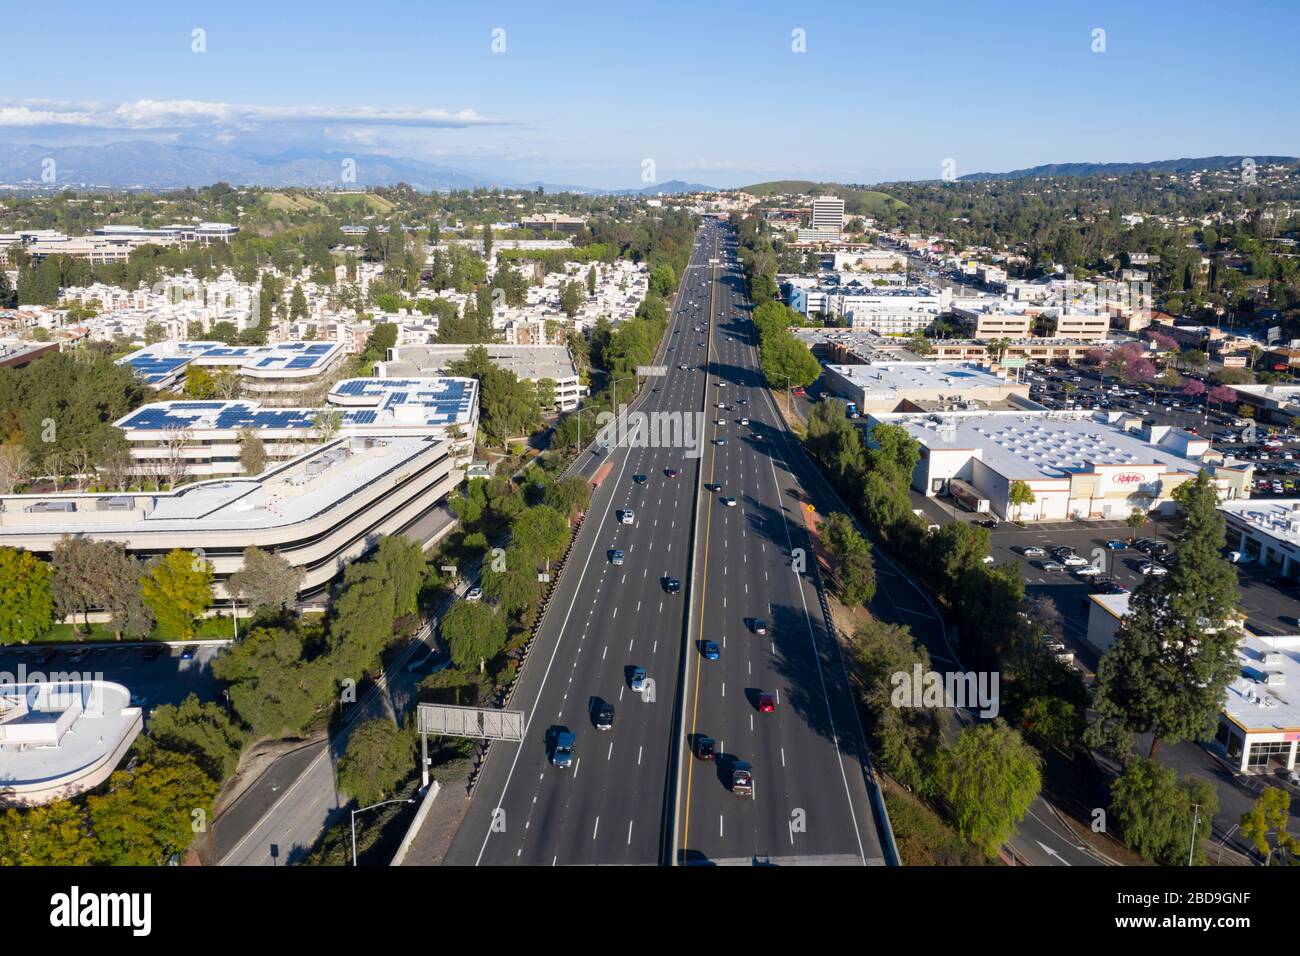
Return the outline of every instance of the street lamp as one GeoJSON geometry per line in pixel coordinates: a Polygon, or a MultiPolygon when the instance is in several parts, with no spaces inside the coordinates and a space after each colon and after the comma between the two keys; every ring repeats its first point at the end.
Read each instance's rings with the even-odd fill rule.
{"type": "Polygon", "coordinates": [[[379,802],[363,808],[355,809],[351,812],[351,827],[352,845],[353,867],[357,866],[356,836],[355,827],[355,818],[358,813],[382,806],[397,803],[406,803],[410,804],[415,802],[414,798],[402,798],[379,802]]]}

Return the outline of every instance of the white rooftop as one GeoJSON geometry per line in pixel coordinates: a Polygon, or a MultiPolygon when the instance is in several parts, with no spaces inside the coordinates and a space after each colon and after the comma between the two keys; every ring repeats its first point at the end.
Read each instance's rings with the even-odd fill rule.
{"type": "Polygon", "coordinates": [[[1223,711],[1249,731],[1261,732],[1300,731],[1300,636],[1293,635],[1265,637],[1250,634],[1238,645],[1237,652],[1242,674],[1228,687],[1223,711]]]}
{"type": "Polygon", "coordinates": [[[1001,388],[1007,385],[1007,381],[989,369],[974,363],[952,362],[881,362],[872,364],[828,365],[830,369],[872,394],[886,395],[919,391],[956,393],[977,388],[1001,388]]]}
{"type": "Polygon", "coordinates": [[[47,680],[20,683],[0,682],[0,788],[26,788],[74,776],[104,759],[119,747],[141,718],[139,708],[130,706],[130,693],[120,684],[98,680],[61,680],[56,673],[47,680]]]}
{"type": "Polygon", "coordinates": [[[1197,473],[1202,465],[1200,456],[1209,443],[1189,435],[1192,449],[1201,448],[1202,452],[1191,458],[1164,444],[1154,444],[1105,420],[1088,417],[1071,417],[1069,413],[989,413],[970,415],[956,413],[877,416],[880,420],[903,426],[913,437],[932,450],[980,450],[983,462],[1009,479],[1063,478],[1075,473],[1091,471],[1095,465],[1164,465],[1167,471],[1197,473]]]}
{"type": "Polygon", "coordinates": [[[1224,501],[1219,506],[1219,511],[1244,523],[1253,529],[1300,548],[1300,499],[1253,499],[1224,501]]]}

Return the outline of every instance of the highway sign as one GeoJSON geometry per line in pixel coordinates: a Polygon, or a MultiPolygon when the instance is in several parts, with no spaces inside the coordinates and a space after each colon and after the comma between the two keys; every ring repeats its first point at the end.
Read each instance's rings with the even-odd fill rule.
{"type": "Polygon", "coordinates": [[[636,375],[639,377],[662,377],[667,375],[667,366],[643,366],[636,367],[636,375]]]}
{"type": "Polygon", "coordinates": [[[519,741],[523,740],[524,716],[523,711],[508,711],[495,709],[421,703],[416,710],[419,733],[519,741]]]}

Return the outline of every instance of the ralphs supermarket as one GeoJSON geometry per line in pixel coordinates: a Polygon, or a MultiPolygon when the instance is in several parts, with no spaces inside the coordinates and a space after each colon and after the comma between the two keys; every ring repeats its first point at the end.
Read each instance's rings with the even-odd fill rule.
{"type": "Polygon", "coordinates": [[[1031,411],[984,412],[905,413],[872,415],[868,430],[883,422],[903,427],[921,444],[921,459],[913,473],[912,487],[928,496],[947,495],[957,486],[967,501],[973,496],[981,500],[977,510],[988,510],[1007,520],[1124,519],[1136,508],[1172,513],[1177,507],[1171,496],[1174,489],[1204,468],[1214,477],[1222,501],[1249,497],[1252,465],[1225,458],[1202,437],[1169,426],[1145,425],[1141,421],[1110,413],[1031,411]],[[1034,493],[1035,502],[1015,508],[1008,502],[1013,482],[1024,481],[1034,493]]]}

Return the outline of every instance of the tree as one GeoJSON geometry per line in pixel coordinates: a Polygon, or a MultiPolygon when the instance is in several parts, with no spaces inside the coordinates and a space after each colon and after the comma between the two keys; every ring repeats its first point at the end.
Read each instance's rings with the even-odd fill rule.
{"type": "Polygon", "coordinates": [[[187,397],[202,400],[211,399],[215,394],[215,383],[212,375],[204,368],[191,364],[186,370],[184,390],[187,397]]]}
{"type": "Polygon", "coordinates": [[[266,469],[268,458],[265,446],[259,434],[251,429],[244,429],[239,432],[238,438],[240,463],[245,475],[252,476],[259,475],[266,469]]]}
{"type": "Polygon", "coordinates": [[[482,602],[456,601],[443,617],[441,624],[442,635],[448,646],[452,661],[462,669],[476,667],[480,661],[494,657],[504,645],[507,633],[505,620],[490,606],[482,602]]]}
{"type": "Polygon", "coordinates": [[[292,605],[296,600],[305,573],[303,568],[295,566],[282,556],[254,546],[244,548],[242,569],[230,575],[227,584],[227,590],[231,595],[243,600],[252,609],[268,608],[277,611],[292,605]]]}
{"type": "Polygon", "coordinates": [[[49,565],[29,552],[0,546],[0,644],[26,643],[46,633],[53,622],[53,600],[51,592],[51,570],[49,565]]]}
{"type": "Polygon", "coordinates": [[[374,803],[392,797],[401,783],[413,774],[419,764],[413,735],[400,729],[388,718],[378,718],[363,722],[352,732],[344,755],[338,763],[338,784],[340,789],[352,797],[361,805],[374,803]]]}
{"type": "Polygon", "coordinates": [[[892,699],[894,675],[911,675],[918,665],[924,674],[930,671],[930,658],[925,648],[917,644],[906,627],[888,624],[873,618],[863,624],[854,632],[851,651],[859,674],[865,703],[870,715],[870,732],[876,750],[883,764],[893,776],[906,786],[922,794],[929,791],[931,782],[928,776],[931,762],[941,741],[939,715],[933,708],[926,708],[922,701],[910,701],[910,706],[901,706],[892,699]]]}
{"type": "Polygon", "coordinates": [[[210,565],[206,559],[181,549],[176,549],[150,562],[141,581],[141,597],[158,622],[160,630],[166,635],[187,639],[192,635],[197,618],[208,608],[212,601],[211,586],[213,575],[210,565]]]}
{"type": "Polygon", "coordinates": [[[98,865],[156,866],[164,864],[170,856],[185,849],[194,838],[193,815],[198,809],[209,815],[218,784],[188,755],[161,751],[149,762],[142,762],[133,769],[114,772],[108,780],[106,792],[87,798],[92,829],[98,842],[94,855],[98,865]]]}
{"type": "Polygon", "coordinates": [[[391,583],[393,591],[392,618],[415,614],[426,563],[421,545],[413,539],[404,535],[389,535],[380,539],[371,560],[385,580],[391,583]]]}
{"type": "Polygon", "coordinates": [[[0,818],[0,866],[86,866],[94,864],[94,842],[89,832],[89,819],[83,802],[70,800],[56,800],[46,804],[19,809],[15,808],[4,811],[0,818]]]}
{"type": "Polygon", "coordinates": [[[82,615],[85,631],[90,632],[89,612],[104,603],[101,569],[106,557],[105,552],[113,547],[108,543],[95,541],[88,538],[64,535],[56,544],[51,553],[51,590],[56,612],[64,618],[82,615]]]}
{"type": "Polygon", "coordinates": [[[511,546],[535,564],[553,561],[562,556],[568,543],[569,527],[565,515],[552,507],[542,504],[523,511],[513,522],[511,528],[511,546]]]}
{"type": "Polygon", "coordinates": [[[291,295],[289,311],[290,319],[296,321],[304,320],[308,314],[308,304],[300,283],[295,283],[293,291],[291,295]]]}
{"type": "Polygon", "coordinates": [[[562,310],[569,318],[573,318],[581,308],[584,298],[583,284],[575,281],[565,282],[561,289],[560,300],[560,306],[562,310]]]}
{"type": "Polygon", "coordinates": [[[30,473],[30,457],[25,449],[21,445],[15,444],[2,444],[0,448],[0,494],[10,495],[15,488],[30,473]]]}
{"type": "Polygon", "coordinates": [[[233,722],[223,705],[213,702],[202,702],[191,692],[179,705],[160,705],[150,712],[148,733],[137,741],[142,761],[151,762],[159,751],[168,751],[189,756],[213,780],[219,783],[232,776],[237,768],[241,751],[247,739],[246,733],[233,722]]]}
{"type": "Polygon", "coordinates": [[[1146,512],[1140,508],[1134,508],[1126,519],[1126,523],[1130,530],[1130,540],[1135,539],[1138,531],[1146,524],[1149,519],[1146,512]]]}
{"type": "Polygon", "coordinates": [[[1227,686],[1240,673],[1235,651],[1241,634],[1233,618],[1239,596],[1236,571],[1219,553],[1225,538],[1225,521],[1218,509],[1215,485],[1204,470],[1194,480],[1184,482],[1175,492],[1187,515],[1179,541],[1179,560],[1167,576],[1150,578],[1132,594],[1129,613],[1120,624],[1114,646],[1100,659],[1092,704],[1098,716],[1088,733],[1091,746],[1105,746],[1126,760],[1134,733],[1151,733],[1150,757],[1155,757],[1162,740],[1200,740],[1213,735],[1227,686]]]}
{"type": "Polygon", "coordinates": [[[140,582],[144,567],[141,561],[128,553],[123,545],[117,542],[105,542],[109,546],[101,552],[99,569],[100,581],[99,599],[102,607],[109,614],[109,622],[119,641],[124,635],[142,639],[150,633],[155,621],[142,600],[140,582]]]}
{"type": "Polygon", "coordinates": [[[1300,846],[1300,841],[1288,832],[1291,800],[1290,794],[1278,787],[1265,787],[1250,809],[1240,817],[1240,827],[1242,835],[1253,843],[1257,851],[1263,858],[1266,866],[1271,864],[1275,852],[1292,853],[1300,846]],[[1268,839],[1273,833],[1273,840],[1268,839]]]}
{"type": "Polygon", "coordinates": [[[1120,826],[1127,844],[1147,860],[1169,866],[1186,865],[1191,850],[1195,864],[1204,863],[1204,844],[1211,834],[1211,824],[1219,805],[1213,785],[1198,777],[1190,776],[1179,781],[1175,772],[1149,759],[1138,758],[1132,761],[1111,785],[1111,810],[1120,826]],[[1194,824],[1197,828],[1194,847],[1192,829],[1194,824]]]}
{"type": "Polygon", "coordinates": [[[1012,835],[1041,789],[1040,757],[1018,734],[999,719],[966,727],[953,744],[942,749],[936,757],[934,772],[936,792],[950,807],[957,830],[990,857],[996,856],[1001,845],[1012,835]]]}
{"type": "Polygon", "coordinates": [[[823,535],[835,562],[834,573],[841,601],[848,607],[866,606],[876,593],[876,579],[870,544],[860,535],[847,515],[836,513],[829,517],[823,527],[823,535]]]}
{"type": "Polygon", "coordinates": [[[1022,507],[1035,503],[1036,497],[1029,485],[1024,480],[1016,480],[1011,483],[1008,501],[1011,506],[1015,508],[1016,520],[1020,520],[1022,507]]]}
{"type": "Polygon", "coordinates": [[[565,517],[568,522],[587,508],[591,494],[590,482],[580,476],[574,475],[560,479],[547,487],[544,497],[544,502],[565,517]]]}

